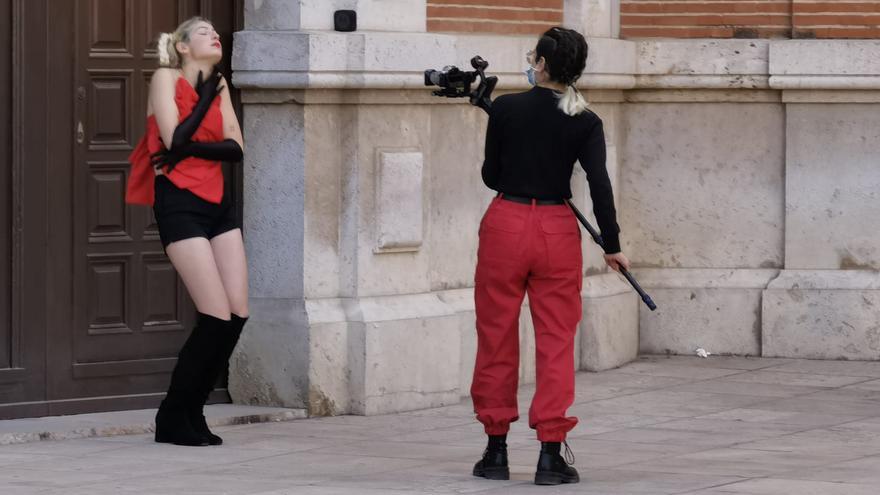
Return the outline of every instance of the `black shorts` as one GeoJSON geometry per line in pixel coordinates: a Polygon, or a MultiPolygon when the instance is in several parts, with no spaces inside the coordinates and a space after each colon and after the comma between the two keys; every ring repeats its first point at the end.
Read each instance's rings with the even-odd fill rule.
{"type": "Polygon", "coordinates": [[[226,193],[220,204],[211,203],[197,196],[189,190],[179,188],[163,175],[158,175],[155,181],[155,199],[153,208],[162,244],[165,249],[171,243],[189,238],[203,237],[209,240],[221,234],[241,227],[236,215],[235,208],[226,193]]]}

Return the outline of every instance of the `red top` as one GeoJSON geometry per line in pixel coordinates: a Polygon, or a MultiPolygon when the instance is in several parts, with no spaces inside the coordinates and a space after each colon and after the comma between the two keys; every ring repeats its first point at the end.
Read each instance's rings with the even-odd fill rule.
{"type": "MultiPolygon", "coordinates": [[[[131,168],[127,186],[126,203],[152,205],[154,201],[154,189],[155,173],[151,161],[151,155],[165,148],[161,140],[158,126],[154,114],[147,117],[146,132],[129,157],[131,168]]],[[[181,189],[188,189],[197,196],[212,203],[221,204],[224,187],[222,168],[220,161],[212,161],[193,157],[189,157],[179,162],[171,173],[165,173],[169,180],[181,189]]],[[[224,140],[222,114],[220,108],[220,98],[216,98],[212,103],[201,124],[192,137],[192,141],[203,142],[218,142],[224,140]]],[[[181,76],[176,82],[175,100],[179,113],[180,121],[184,120],[192,111],[198,101],[198,95],[186,79],[181,76]]]]}

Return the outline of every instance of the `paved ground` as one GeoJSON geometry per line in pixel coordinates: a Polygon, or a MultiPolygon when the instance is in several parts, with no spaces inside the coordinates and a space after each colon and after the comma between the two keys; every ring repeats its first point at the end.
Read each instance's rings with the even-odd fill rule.
{"type": "MultiPolygon", "coordinates": [[[[502,494],[547,493],[618,494],[717,494],[864,495],[880,494],[880,362],[839,362],[711,357],[707,359],[648,357],[621,369],[597,374],[579,374],[576,404],[570,412],[582,418],[570,440],[582,478],[581,484],[559,487],[537,487],[531,484],[538,446],[524,423],[516,423],[510,439],[513,480],[505,483],[471,478],[469,469],[482,452],[484,439],[467,402],[446,408],[379,417],[339,417],[218,428],[228,443],[222,447],[188,448],[154,444],[147,435],[41,442],[0,447],[0,491],[3,495],[41,493],[90,494],[300,494],[304,495],[458,493],[502,494]]],[[[532,389],[524,387],[521,394],[523,417],[532,389]]]]}

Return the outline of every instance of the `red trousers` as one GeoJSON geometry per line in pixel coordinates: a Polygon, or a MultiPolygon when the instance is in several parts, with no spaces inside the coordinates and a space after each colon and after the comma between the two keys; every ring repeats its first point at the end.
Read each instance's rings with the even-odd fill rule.
{"type": "Polygon", "coordinates": [[[478,346],[471,392],[477,418],[490,436],[508,433],[510,423],[518,419],[517,395],[519,367],[519,318],[522,301],[527,292],[535,331],[536,355],[536,390],[529,413],[529,426],[537,431],[538,440],[546,442],[561,442],[577,423],[577,418],[565,415],[574,398],[574,344],[577,326],[581,318],[582,257],[579,226],[571,210],[565,205],[548,206],[521,204],[495,198],[481,222],[475,290],[476,321],[478,346]]]}

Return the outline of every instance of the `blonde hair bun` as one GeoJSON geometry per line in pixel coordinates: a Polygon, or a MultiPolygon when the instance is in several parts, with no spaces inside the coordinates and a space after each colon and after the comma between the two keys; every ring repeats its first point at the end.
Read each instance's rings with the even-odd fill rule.
{"type": "Polygon", "coordinates": [[[174,49],[172,41],[173,35],[170,33],[161,33],[158,39],[157,46],[157,50],[159,61],[159,65],[163,67],[171,67],[171,56],[169,48],[174,49]]]}

